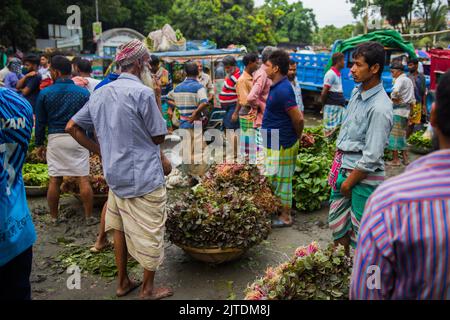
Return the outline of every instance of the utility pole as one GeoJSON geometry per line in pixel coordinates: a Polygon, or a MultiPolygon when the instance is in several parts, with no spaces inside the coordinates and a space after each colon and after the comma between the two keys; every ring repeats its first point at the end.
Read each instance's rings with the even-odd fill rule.
{"type": "Polygon", "coordinates": [[[99,17],[98,4],[98,0],[95,0],[96,17],[96,22],[99,22],[99,17]]]}
{"type": "Polygon", "coordinates": [[[364,34],[367,34],[368,32],[368,28],[369,12],[369,0],[366,0],[366,13],[364,21],[364,34]]]}
{"type": "MultiPolygon", "coordinates": [[[[98,4],[98,0],[95,0],[96,19],[96,22],[99,23],[99,13],[98,4]]],[[[96,51],[97,55],[100,55],[100,50],[101,36],[97,39],[96,46],[96,51]]]]}

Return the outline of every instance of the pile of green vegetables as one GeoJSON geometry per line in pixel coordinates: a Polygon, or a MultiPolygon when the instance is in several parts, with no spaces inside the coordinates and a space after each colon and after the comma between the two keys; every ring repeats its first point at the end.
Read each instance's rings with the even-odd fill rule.
{"type": "Polygon", "coordinates": [[[264,276],[258,279],[247,288],[245,300],[343,300],[349,298],[349,291],[352,261],[345,254],[343,245],[336,248],[331,243],[325,250],[321,250],[317,243],[314,242],[305,247],[301,247],[297,249],[294,256],[287,262],[280,265],[275,268],[268,268],[264,276]]]}
{"type": "MultiPolygon", "coordinates": [[[[111,249],[106,249],[99,253],[91,253],[89,248],[68,244],[62,252],[56,259],[57,264],[54,266],[60,267],[65,269],[73,265],[80,267],[83,272],[87,272],[94,275],[99,275],[103,277],[112,279],[116,276],[118,272],[115,261],[114,251],[111,249]]],[[[130,259],[127,266],[129,270],[138,266],[138,262],[134,259],[130,259]]]]}
{"type": "Polygon", "coordinates": [[[295,205],[298,210],[308,212],[317,210],[321,208],[323,202],[329,199],[330,193],[330,188],[327,181],[329,172],[333,159],[335,151],[335,142],[334,138],[328,139],[323,136],[323,126],[317,126],[319,127],[306,128],[303,134],[313,138],[313,143],[302,143],[297,160],[296,167],[293,179],[293,189],[295,205]]]}
{"type": "Polygon", "coordinates": [[[431,151],[432,147],[432,143],[431,139],[424,137],[424,131],[418,131],[414,133],[408,138],[408,142],[412,147],[413,149],[420,152],[421,153],[427,153],[431,151]]]}
{"type": "Polygon", "coordinates": [[[25,186],[32,186],[47,187],[49,182],[48,169],[47,164],[43,164],[39,163],[37,164],[33,164],[25,163],[22,170],[23,180],[25,186]]]}
{"type": "Polygon", "coordinates": [[[239,164],[220,164],[212,167],[197,187],[196,187],[182,199],[168,208],[168,217],[166,225],[169,238],[174,244],[197,248],[232,248],[247,249],[266,239],[271,229],[271,214],[280,208],[280,202],[273,194],[264,177],[260,175],[256,166],[239,164]]]}

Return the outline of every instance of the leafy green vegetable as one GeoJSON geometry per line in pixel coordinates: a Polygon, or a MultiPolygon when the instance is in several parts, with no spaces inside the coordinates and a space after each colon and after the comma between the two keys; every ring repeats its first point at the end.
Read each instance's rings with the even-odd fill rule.
{"type": "Polygon", "coordinates": [[[419,149],[426,150],[431,150],[432,148],[432,143],[431,139],[424,137],[424,131],[418,131],[414,133],[408,138],[408,143],[415,147],[419,149]]]}
{"type": "Polygon", "coordinates": [[[44,187],[48,186],[49,181],[48,170],[48,166],[45,164],[33,164],[25,163],[22,170],[24,185],[29,186],[37,186],[44,187]]]}
{"type": "Polygon", "coordinates": [[[290,261],[282,264],[275,268],[268,268],[264,277],[258,279],[246,289],[246,300],[329,300],[348,299],[351,271],[351,259],[345,255],[344,247],[340,246],[336,249],[332,243],[325,250],[321,250],[316,242],[304,247],[298,248],[290,261]]]}
{"type": "Polygon", "coordinates": [[[175,243],[197,248],[235,248],[246,249],[266,239],[271,229],[270,215],[279,209],[279,201],[273,194],[264,177],[260,175],[257,166],[234,164],[223,164],[212,167],[200,184],[181,200],[168,208],[168,217],[166,225],[170,240],[175,243]]]}
{"type": "Polygon", "coordinates": [[[301,211],[314,211],[320,209],[323,202],[329,199],[330,193],[330,188],[328,185],[328,176],[336,148],[335,145],[335,136],[330,139],[325,138],[323,134],[323,126],[304,129],[305,134],[311,135],[314,139],[314,144],[306,148],[301,148],[297,160],[296,167],[293,179],[293,191],[297,209],[301,211]]]}
{"type": "MultiPolygon", "coordinates": [[[[67,268],[72,265],[76,265],[80,267],[82,271],[86,271],[94,275],[100,275],[106,278],[114,278],[118,272],[115,261],[114,251],[110,248],[98,253],[90,253],[89,248],[68,244],[63,251],[55,260],[59,263],[56,265],[63,268],[67,268]]],[[[138,262],[131,258],[128,263],[128,269],[135,268],[138,264],[138,262]]]]}

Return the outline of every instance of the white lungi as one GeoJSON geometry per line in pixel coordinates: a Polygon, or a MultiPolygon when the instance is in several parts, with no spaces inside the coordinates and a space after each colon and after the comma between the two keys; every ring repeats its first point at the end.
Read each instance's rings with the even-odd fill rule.
{"type": "Polygon", "coordinates": [[[80,177],[89,176],[90,167],[89,164],[89,151],[83,147],[69,134],[50,134],[48,137],[48,143],[46,155],[47,156],[48,172],[50,177],[71,177],[69,176],[80,177]]]}

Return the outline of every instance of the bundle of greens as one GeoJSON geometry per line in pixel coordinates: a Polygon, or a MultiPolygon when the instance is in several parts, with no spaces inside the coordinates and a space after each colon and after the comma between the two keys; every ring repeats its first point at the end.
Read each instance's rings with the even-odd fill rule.
{"type": "Polygon", "coordinates": [[[23,180],[25,186],[30,186],[47,187],[49,182],[48,169],[47,164],[35,164],[25,163],[22,170],[23,180]]]}
{"type": "MultiPolygon", "coordinates": [[[[102,166],[100,157],[97,155],[92,155],[90,158],[90,181],[92,189],[94,194],[108,194],[109,188],[103,174],[102,166]]],[[[63,183],[61,187],[62,192],[67,193],[79,194],[79,187],[78,180],[73,177],[64,177],[63,183]]]]}
{"type": "Polygon", "coordinates": [[[329,199],[331,189],[328,184],[328,176],[332,161],[332,160],[325,155],[321,154],[317,155],[306,154],[300,153],[297,158],[297,162],[295,172],[293,179],[293,191],[297,209],[301,211],[314,211],[320,209],[323,202],[329,199]]]}
{"type": "Polygon", "coordinates": [[[309,137],[302,139],[302,146],[297,157],[296,167],[293,179],[293,190],[296,208],[301,211],[312,211],[320,209],[323,202],[329,199],[330,191],[327,180],[330,168],[332,163],[336,148],[334,139],[328,139],[323,136],[323,126],[305,128],[304,135],[309,137]],[[308,140],[313,141],[313,143],[308,143],[308,140]]]}
{"type": "Polygon", "coordinates": [[[415,149],[426,153],[430,152],[432,148],[432,143],[431,139],[424,137],[424,131],[418,131],[414,133],[408,138],[408,143],[415,149]]]}
{"type": "Polygon", "coordinates": [[[268,268],[264,277],[257,280],[246,289],[246,300],[339,300],[348,299],[351,271],[351,259],[345,255],[344,248],[341,246],[336,249],[331,243],[326,250],[321,250],[316,242],[314,242],[307,246],[298,248],[290,261],[282,264],[275,268],[268,268]]]}
{"type": "MultiPolygon", "coordinates": [[[[62,252],[56,259],[57,264],[54,266],[66,269],[73,265],[80,267],[81,271],[111,279],[115,277],[118,272],[115,261],[114,251],[109,248],[99,253],[94,253],[90,252],[89,248],[73,245],[75,244],[68,244],[62,252]]],[[[127,265],[128,270],[138,266],[138,262],[136,260],[130,259],[127,265]]]]}
{"type": "Polygon", "coordinates": [[[166,225],[170,240],[177,244],[197,248],[232,248],[247,249],[266,239],[271,229],[271,222],[270,215],[278,210],[280,206],[279,200],[274,196],[264,177],[260,175],[256,166],[236,164],[220,164],[212,167],[200,184],[182,199],[168,208],[168,217],[166,225]]]}

